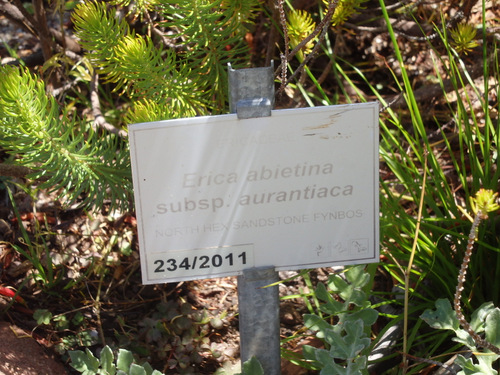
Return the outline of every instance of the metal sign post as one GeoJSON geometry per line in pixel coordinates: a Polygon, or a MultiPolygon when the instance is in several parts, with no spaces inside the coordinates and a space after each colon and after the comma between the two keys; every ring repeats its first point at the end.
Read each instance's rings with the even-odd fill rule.
{"type": "MultiPolygon", "coordinates": [[[[282,372],[280,368],[279,295],[277,285],[267,287],[280,279],[278,273],[273,267],[245,268],[242,275],[238,276],[239,329],[240,333],[240,355],[242,364],[254,356],[261,362],[265,375],[278,375],[282,372]]],[[[235,70],[229,65],[230,112],[237,114],[238,119],[244,119],[270,116],[274,101],[274,92],[273,67],[235,70]]]]}

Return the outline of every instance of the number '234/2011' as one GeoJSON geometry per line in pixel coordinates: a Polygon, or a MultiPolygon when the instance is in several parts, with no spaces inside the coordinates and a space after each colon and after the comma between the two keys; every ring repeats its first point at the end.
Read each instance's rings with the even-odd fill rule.
{"type": "Polygon", "coordinates": [[[187,271],[190,270],[216,268],[239,265],[245,265],[247,262],[245,250],[237,255],[231,252],[224,255],[218,254],[210,255],[205,255],[186,257],[179,259],[170,258],[165,261],[161,259],[158,259],[154,261],[155,268],[153,272],[158,273],[178,271],[183,269],[187,271]]]}

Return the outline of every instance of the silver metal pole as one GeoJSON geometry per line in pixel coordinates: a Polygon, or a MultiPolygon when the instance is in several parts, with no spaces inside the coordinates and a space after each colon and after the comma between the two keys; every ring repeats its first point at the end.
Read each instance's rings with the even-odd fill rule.
{"type": "MultiPolygon", "coordinates": [[[[255,268],[244,270],[242,275],[238,277],[239,327],[240,335],[240,355],[242,364],[254,356],[261,362],[265,375],[281,375],[280,345],[279,294],[278,285],[266,287],[279,281],[279,275],[274,266],[260,268],[255,268]]],[[[274,105],[274,68],[272,63],[270,67],[234,70],[228,63],[229,75],[230,113],[236,113],[239,119],[244,119],[271,116],[271,111],[274,105]]]]}
{"type": "Polygon", "coordinates": [[[242,364],[254,356],[261,362],[265,375],[281,375],[280,343],[279,298],[278,286],[265,287],[279,281],[279,276],[273,267],[265,268],[256,268],[244,270],[242,275],[238,277],[239,328],[240,332],[240,355],[242,364]]]}

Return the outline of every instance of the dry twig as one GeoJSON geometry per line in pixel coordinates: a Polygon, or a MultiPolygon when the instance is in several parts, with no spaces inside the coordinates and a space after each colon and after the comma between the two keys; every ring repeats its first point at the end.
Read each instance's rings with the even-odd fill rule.
{"type": "Polygon", "coordinates": [[[98,93],[98,76],[95,72],[93,78],[91,82],[91,86],[90,99],[92,107],[92,112],[96,125],[106,130],[111,133],[115,134],[125,139],[128,135],[126,131],[119,129],[114,126],[106,121],[101,111],[100,107],[100,103],[98,93]]]}
{"type": "Polygon", "coordinates": [[[281,86],[277,93],[281,93],[289,82],[302,72],[305,66],[316,54],[326,33],[338,2],[338,0],[330,0],[329,3],[327,12],[321,21],[316,27],[314,31],[300,42],[292,51],[288,53],[288,36],[286,24],[286,20],[284,14],[281,10],[283,7],[283,0],[279,0],[277,4],[281,5],[280,14],[280,18],[286,38],[285,41],[285,53],[281,59],[281,63],[275,71],[275,75],[281,72],[281,86]],[[285,80],[286,76],[286,68],[287,62],[291,60],[301,49],[320,33],[321,33],[319,39],[311,52],[306,57],[291,77],[285,80]]]}

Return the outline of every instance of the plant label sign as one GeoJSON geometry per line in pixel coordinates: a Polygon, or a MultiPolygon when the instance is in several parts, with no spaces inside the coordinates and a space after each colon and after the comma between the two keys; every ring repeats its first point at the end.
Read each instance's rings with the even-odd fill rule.
{"type": "Polygon", "coordinates": [[[236,114],[200,117],[136,124],[129,127],[132,166],[143,282],[147,284],[237,275],[245,268],[274,266],[277,271],[374,262],[379,259],[378,150],[378,103],[365,103],[300,109],[273,110],[270,117],[238,119],[236,114]]]}

